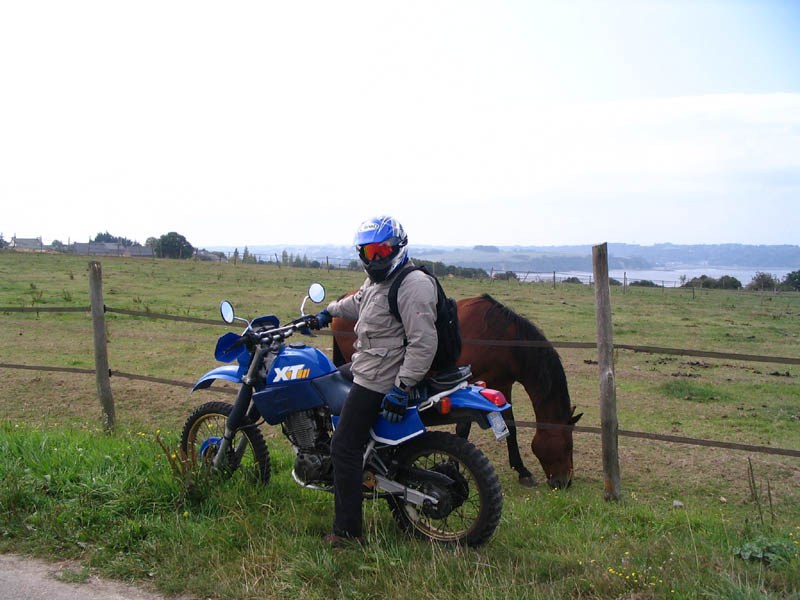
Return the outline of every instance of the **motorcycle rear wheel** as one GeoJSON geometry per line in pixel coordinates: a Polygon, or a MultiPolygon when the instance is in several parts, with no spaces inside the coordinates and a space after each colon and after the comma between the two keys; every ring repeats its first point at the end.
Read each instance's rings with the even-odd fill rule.
{"type": "Polygon", "coordinates": [[[503,501],[500,484],[494,468],[483,453],[470,442],[447,432],[436,431],[429,432],[401,447],[394,458],[402,467],[434,471],[450,478],[454,483],[446,487],[437,482],[413,480],[413,475],[397,477],[396,481],[440,500],[437,506],[419,506],[405,502],[397,496],[388,499],[393,516],[401,528],[419,537],[439,542],[478,546],[488,541],[499,523],[503,501]]]}
{"type": "MultiPolygon", "coordinates": [[[[188,457],[200,463],[211,464],[224,433],[227,420],[233,408],[231,404],[223,402],[210,402],[197,407],[185,421],[181,438],[181,447],[188,457]]],[[[247,418],[242,428],[235,433],[224,467],[231,472],[241,469],[245,474],[252,475],[264,483],[268,483],[271,473],[271,468],[269,452],[261,432],[247,418]],[[242,444],[240,451],[235,451],[242,444]]]]}

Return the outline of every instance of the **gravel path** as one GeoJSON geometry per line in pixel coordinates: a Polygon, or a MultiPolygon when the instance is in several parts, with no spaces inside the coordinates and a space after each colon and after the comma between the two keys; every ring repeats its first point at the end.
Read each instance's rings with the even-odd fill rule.
{"type": "Polygon", "coordinates": [[[85,583],[67,583],[59,579],[63,573],[80,572],[80,566],[66,562],[58,562],[50,563],[13,554],[0,555],[0,589],[4,600],[165,600],[164,596],[122,583],[99,579],[93,576],[88,577],[85,583]]]}

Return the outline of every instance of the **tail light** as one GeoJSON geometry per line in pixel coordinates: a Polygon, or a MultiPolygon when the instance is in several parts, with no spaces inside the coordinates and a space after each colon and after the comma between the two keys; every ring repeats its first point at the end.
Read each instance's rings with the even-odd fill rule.
{"type": "Polygon", "coordinates": [[[452,406],[450,397],[443,397],[439,402],[437,406],[440,414],[449,414],[452,406]]]}
{"type": "Polygon", "coordinates": [[[479,387],[485,388],[487,387],[487,383],[485,381],[481,380],[477,380],[472,384],[479,387]]]}
{"type": "Polygon", "coordinates": [[[481,395],[491,402],[496,406],[501,407],[506,404],[506,400],[503,393],[497,390],[489,389],[484,389],[480,391],[481,395]]]}

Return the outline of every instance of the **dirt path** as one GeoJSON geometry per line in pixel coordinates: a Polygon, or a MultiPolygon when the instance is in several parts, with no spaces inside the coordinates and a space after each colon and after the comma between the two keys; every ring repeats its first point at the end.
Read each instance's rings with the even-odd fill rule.
{"type": "Polygon", "coordinates": [[[88,577],[84,583],[68,583],[59,579],[66,573],[79,573],[81,568],[71,563],[63,562],[50,563],[13,554],[0,554],[0,587],[4,600],[165,600],[165,597],[133,586],[106,580],[102,580],[92,576],[88,577]]]}

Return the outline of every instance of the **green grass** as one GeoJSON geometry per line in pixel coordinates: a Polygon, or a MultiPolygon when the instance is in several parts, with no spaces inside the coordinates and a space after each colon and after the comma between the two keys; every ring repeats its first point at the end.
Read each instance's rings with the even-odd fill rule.
{"type": "Polygon", "coordinates": [[[763,536],[795,548],[800,526],[753,523],[754,509],[722,505],[711,508],[700,503],[675,510],[669,502],[628,493],[619,504],[603,502],[595,491],[582,486],[567,492],[509,489],[503,519],[493,542],[481,549],[442,548],[401,536],[382,501],[366,503],[368,547],[341,552],[326,551],[319,543],[332,515],[330,496],[298,489],[288,476],[291,454],[279,445],[273,450],[277,475],[266,487],[238,475],[203,482],[202,494],[186,495],[181,481],[172,476],[167,459],[150,434],[106,435],[91,429],[56,428],[47,432],[5,422],[0,428],[0,517],[0,548],[79,560],[95,573],[125,580],[150,580],[166,592],[185,592],[206,597],[352,597],[356,598],[501,597],[586,597],[605,598],[640,592],[652,597],[688,597],[696,597],[730,585],[733,580],[755,582],[773,598],[800,586],[797,551],[779,564],[748,563],[733,554],[742,541],[763,536]]]}
{"type": "MultiPolygon", "coordinates": [[[[162,591],[206,597],[263,598],[294,597],[395,598],[794,598],[800,593],[800,558],[768,563],[743,560],[734,550],[761,539],[796,548],[800,532],[800,466],[797,459],[620,438],[623,499],[618,503],[603,503],[600,438],[592,434],[575,434],[575,484],[566,492],[521,488],[507,464],[505,447],[478,430],[472,439],[495,463],[505,494],[504,514],[495,536],[481,549],[444,548],[409,539],[400,533],[383,501],[365,505],[369,544],[364,551],[329,552],[319,542],[333,519],[332,497],[298,488],[290,478],[292,452],[276,428],[263,429],[273,458],[273,480],[265,487],[239,476],[206,482],[187,494],[155,440],[156,431],[174,449],[183,420],[198,403],[228,397],[112,377],[118,422],[116,435],[99,433],[100,413],[93,376],[3,369],[0,444],[0,549],[81,561],[82,568],[69,576],[78,581],[92,573],[133,581],[151,581],[162,591]],[[752,461],[757,493],[749,487],[748,456],[752,461]]],[[[800,449],[800,374],[795,366],[616,352],[618,414],[621,428],[800,449]]],[[[611,288],[615,342],[742,353],[796,356],[800,334],[800,297],[717,290],[630,289],[611,288]]],[[[294,317],[309,282],[322,281],[331,299],[360,285],[363,274],[260,266],[102,258],[105,302],[109,307],[217,319],[219,299],[231,299],[240,315],[250,317],[271,312],[285,320],[294,317]]],[[[224,327],[106,314],[111,369],[192,382],[214,366],[213,346],[224,327]]],[[[551,340],[594,340],[594,295],[590,286],[444,279],[445,291],[459,299],[487,292],[536,323],[551,340]]],[[[83,313],[9,313],[0,315],[0,362],[92,368],[91,320],[83,313]]],[[[0,252],[0,306],[89,306],[85,257],[0,252]]],[[[586,363],[594,351],[561,350],[573,402],[584,415],[580,425],[599,425],[597,366],[586,363]]],[[[541,471],[530,451],[531,430],[519,430],[523,459],[541,481],[541,471]]],[[[514,386],[515,412],[519,420],[533,420],[532,409],[520,386],[514,386]]],[[[332,338],[322,335],[310,341],[329,353],[332,338]]]]}

